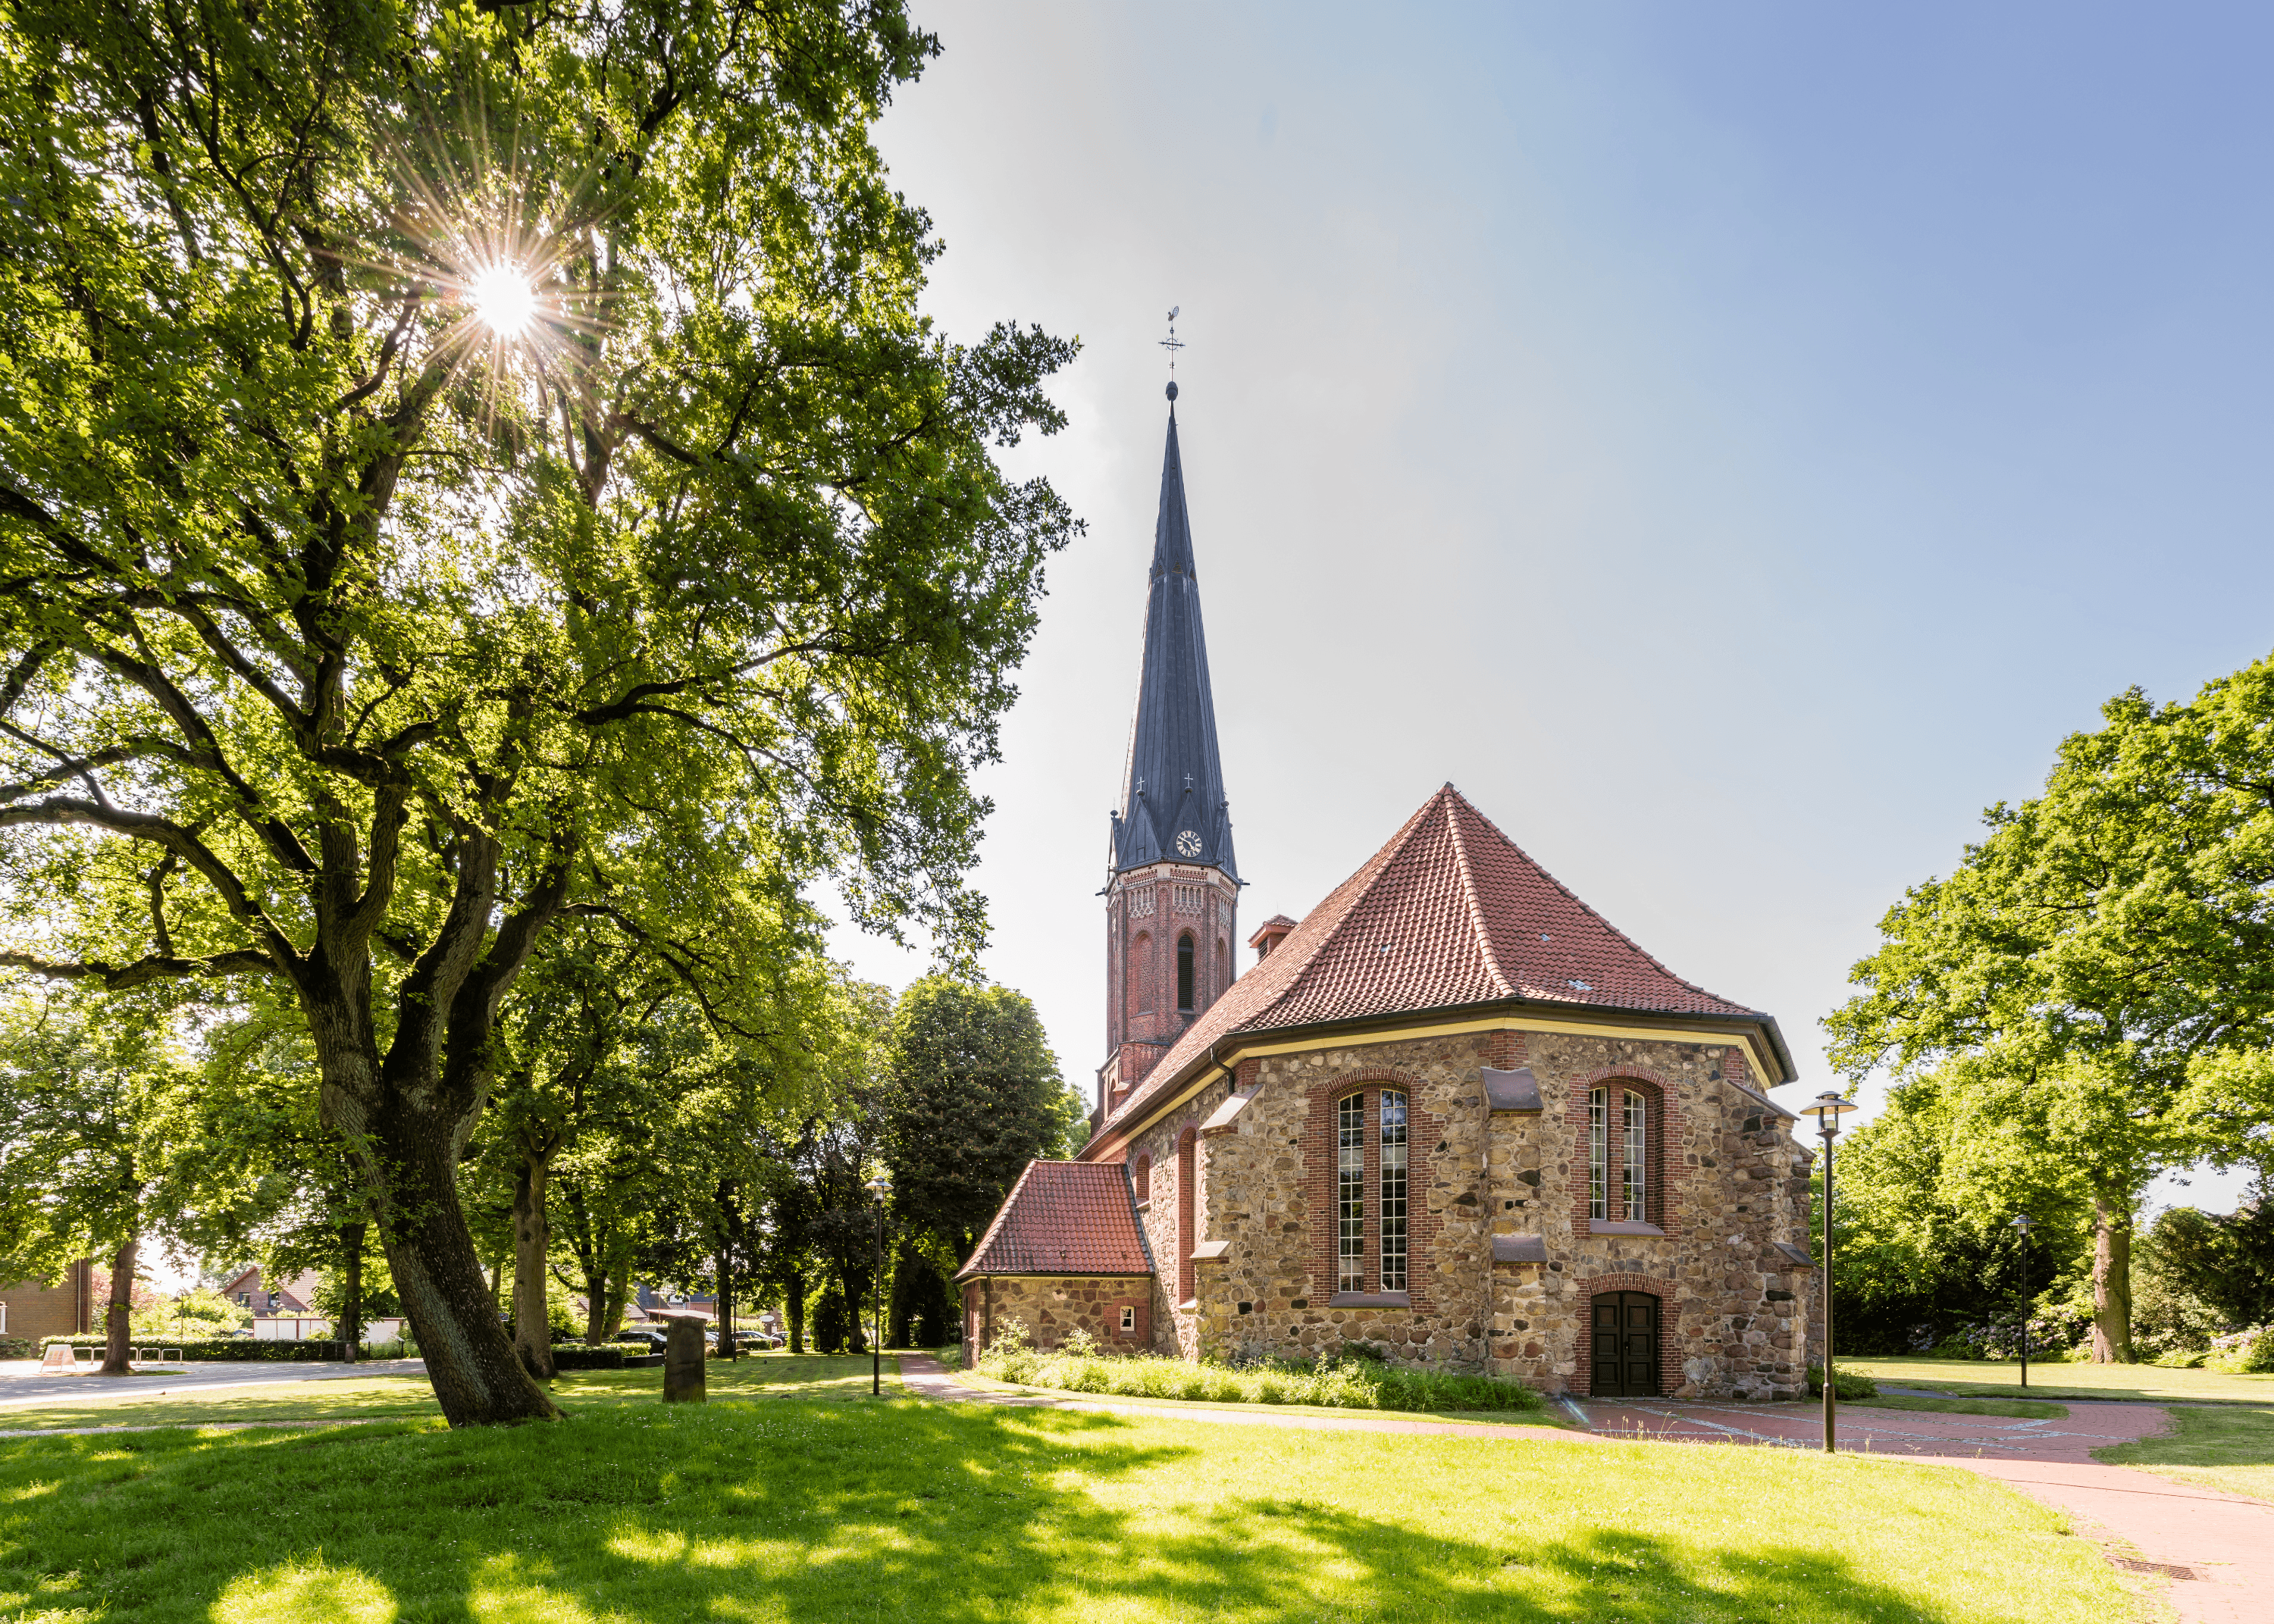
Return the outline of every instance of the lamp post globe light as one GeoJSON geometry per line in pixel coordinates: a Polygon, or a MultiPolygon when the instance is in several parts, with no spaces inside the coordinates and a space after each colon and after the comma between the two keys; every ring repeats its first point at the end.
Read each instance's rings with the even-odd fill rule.
{"type": "Polygon", "coordinates": [[[2021,1387],[2025,1389],[2028,1384],[2029,1295],[2029,1242],[2033,1220],[2024,1213],[2013,1219],[2012,1226],[2021,1236],[2022,1264],[2020,1327],[2021,1348],[2021,1387]]]}
{"type": "Polygon", "coordinates": [[[1836,1093],[1826,1090],[1799,1113],[1816,1118],[1824,1149],[1821,1259],[1823,1348],[1822,1382],[1824,1448],[1827,1455],[1836,1451],[1836,1382],[1834,1373],[1833,1322],[1833,1249],[1834,1143],[1840,1131],[1839,1117],[1859,1108],[1836,1093]]]}
{"type": "Polygon", "coordinates": [[[881,1396],[881,1322],[883,1311],[884,1240],[885,1202],[890,1192],[890,1181],[879,1174],[864,1186],[876,1202],[875,1261],[872,1275],[872,1323],[871,1327],[872,1373],[872,1396],[881,1396]]]}

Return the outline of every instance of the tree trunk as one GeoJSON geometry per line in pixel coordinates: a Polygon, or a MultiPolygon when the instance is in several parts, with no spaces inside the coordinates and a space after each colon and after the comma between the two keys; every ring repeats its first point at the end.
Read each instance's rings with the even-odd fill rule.
{"type": "Polygon", "coordinates": [[[343,1246],[343,1309],[337,1331],[343,1346],[344,1361],[353,1363],[358,1359],[364,1327],[363,1290],[362,1283],[363,1253],[368,1227],[360,1221],[340,1226],[343,1246]]]}
{"type": "Polygon", "coordinates": [[[130,1234],[112,1259],[109,1299],[105,1320],[106,1342],[104,1357],[97,1374],[122,1376],[132,1375],[132,1296],[139,1245],[139,1237],[130,1234]]]}
{"type": "Polygon", "coordinates": [[[586,1268],[582,1270],[587,1305],[585,1339],[588,1345],[597,1346],[606,1341],[613,1332],[609,1327],[609,1299],[608,1281],[605,1270],[598,1272],[586,1268]]]}
{"type": "Polygon", "coordinates": [[[2093,1363],[2132,1364],[2130,1252],[2132,1234],[2132,1205],[2127,1196],[2101,1194],[2095,1199],[2095,1247],[2092,1276],[2094,1295],[2093,1363]]]}
{"type": "Polygon", "coordinates": [[[619,1264],[608,1281],[608,1310],[606,1328],[606,1335],[612,1336],[623,1328],[625,1312],[631,1296],[629,1263],[619,1264]]]}
{"type": "Polygon", "coordinates": [[[715,1261],[719,1335],[719,1357],[730,1360],[740,1357],[734,1337],[734,1323],[733,1267],[737,1227],[731,1184],[722,1180],[718,1193],[720,1217],[715,1261]]]}
{"type": "Polygon", "coordinates": [[[869,1351],[869,1292],[873,1282],[874,1270],[865,1260],[860,1265],[840,1266],[839,1289],[846,1306],[851,1329],[850,1342],[845,1351],[855,1354],[869,1351]]]}
{"type": "Polygon", "coordinates": [[[327,1111],[357,1149],[368,1190],[380,1204],[381,1233],[390,1269],[443,1414],[452,1426],[559,1418],[561,1412],[523,1366],[500,1316],[460,1204],[456,1181],[460,1154],[473,1115],[434,1098],[439,1090],[388,1086],[373,1110],[328,1076],[323,1088],[327,1111]]]}
{"type": "Polygon", "coordinates": [[[801,1274],[792,1271],[785,1284],[785,1303],[789,1352],[801,1355],[804,1350],[805,1283],[801,1274]]]}
{"type": "Polygon", "coordinates": [[[525,1150],[516,1177],[512,1212],[515,1249],[513,1308],[515,1347],[524,1368],[537,1380],[550,1380],[557,1374],[552,1355],[546,1285],[551,1237],[546,1214],[547,1157],[525,1150]]]}

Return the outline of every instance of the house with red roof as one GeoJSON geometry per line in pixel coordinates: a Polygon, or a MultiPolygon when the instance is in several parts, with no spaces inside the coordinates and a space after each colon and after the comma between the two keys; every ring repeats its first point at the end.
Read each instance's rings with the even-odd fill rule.
{"type": "Polygon", "coordinates": [[[1275,915],[1246,940],[1258,957],[1243,975],[1231,961],[1239,887],[1215,726],[1172,401],[1137,702],[1105,887],[1107,1056],[1098,1071],[1091,1138],[1077,1161],[1030,1164],[961,1272],[967,1340],[983,1344],[1014,1317],[1045,1347],[1081,1328],[1107,1346],[1196,1357],[1319,1357],[1357,1345],[1390,1361],[1517,1379],[1551,1394],[1766,1398],[1801,1395],[1812,1343],[1808,1152],[1766,1089],[1795,1079],[1793,1062],[1773,1017],[1679,977],[1572,894],[1448,783],[1303,920],[1275,915]]]}

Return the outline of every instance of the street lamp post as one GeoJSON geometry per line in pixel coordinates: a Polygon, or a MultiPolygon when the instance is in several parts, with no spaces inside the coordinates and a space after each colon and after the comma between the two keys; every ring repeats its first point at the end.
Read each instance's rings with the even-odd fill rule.
{"type": "Polygon", "coordinates": [[[872,1277],[872,1396],[881,1396],[881,1323],[884,1306],[883,1302],[885,1204],[890,1190],[889,1180],[880,1174],[865,1186],[876,1201],[875,1261],[872,1277]]]}
{"type": "Polygon", "coordinates": [[[2029,1275],[2029,1242],[2033,1221],[2025,1214],[2015,1216],[2011,1226],[2020,1233],[2022,1244],[2022,1300],[2020,1321],[2021,1351],[2021,1387],[2026,1390],[2028,1380],[2029,1295],[2028,1291],[2029,1275]]]}
{"type": "Polygon", "coordinates": [[[1823,1376],[1822,1380],[1824,1449],[1828,1455],[1836,1451],[1836,1390],[1833,1327],[1833,1259],[1834,1142],[1840,1130],[1838,1117],[1859,1108],[1829,1090],[1818,1095],[1814,1102],[1802,1109],[1801,1115],[1816,1117],[1824,1148],[1823,1205],[1821,1266],[1822,1274],[1823,1376]]]}

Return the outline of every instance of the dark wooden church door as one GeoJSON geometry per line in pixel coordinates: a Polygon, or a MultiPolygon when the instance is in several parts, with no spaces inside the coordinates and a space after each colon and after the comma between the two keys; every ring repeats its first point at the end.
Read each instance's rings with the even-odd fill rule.
{"type": "Polygon", "coordinates": [[[1600,1295],[1593,1300],[1592,1396],[1656,1396],[1659,1391],[1659,1298],[1644,1293],[1620,1292],[1600,1295]]]}

